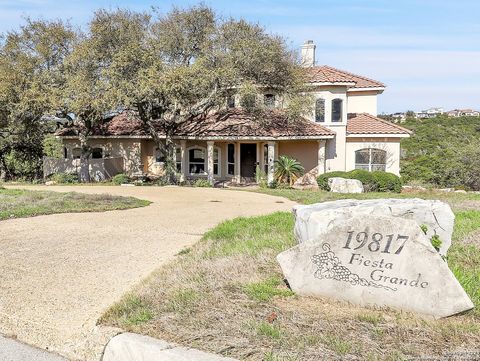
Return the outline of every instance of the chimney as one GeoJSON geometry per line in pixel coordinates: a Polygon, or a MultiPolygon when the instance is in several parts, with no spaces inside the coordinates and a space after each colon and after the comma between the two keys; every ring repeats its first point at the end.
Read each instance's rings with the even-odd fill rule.
{"type": "Polygon", "coordinates": [[[314,40],[308,40],[302,45],[301,50],[301,65],[305,67],[313,67],[315,64],[315,52],[316,46],[313,41],[314,40]]]}

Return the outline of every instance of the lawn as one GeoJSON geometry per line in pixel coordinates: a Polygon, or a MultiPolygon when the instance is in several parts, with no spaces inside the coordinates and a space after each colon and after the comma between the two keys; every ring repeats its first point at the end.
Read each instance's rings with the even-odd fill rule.
{"type": "MultiPolygon", "coordinates": [[[[337,359],[360,360],[404,360],[415,357],[439,355],[443,353],[478,349],[480,342],[480,297],[478,287],[480,283],[480,244],[477,237],[480,233],[480,204],[479,195],[441,194],[441,199],[451,204],[456,214],[454,242],[449,252],[449,265],[478,308],[465,314],[439,320],[423,319],[408,313],[387,309],[358,307],[345,302],[296,296],[285,286],[280,268],[275,259],[276,254],[296,244],[292,232],[294,219],[290,213],[280,212],[265,216],[236,219],[224,222],[204,235],[203,240],[193,248],[182,251],[172,263],[160,269],[107,311],[99,323],[110,325],[223,355],[248,360],[326,360],[337,359]]],[[[321,192],[284,190],[267,190],[266,192],[306,203],[342,198],[379,198],[378,194],[340,196],[321,192]]],[[[422,196],[436,198],[432,193],[422,196]]]]}
{"type": "Polygon", "coordinates": [[[38,191],[0,188],[0,220],[15,218],[30,217],[40,215],[60,213],[96,212],[127,209],[150,205],[149,201],[142,200],[131,197],[126,197],[114,196],[106,194],[84,194],[73,192],[64,193],[62,192],[38,191]]]}

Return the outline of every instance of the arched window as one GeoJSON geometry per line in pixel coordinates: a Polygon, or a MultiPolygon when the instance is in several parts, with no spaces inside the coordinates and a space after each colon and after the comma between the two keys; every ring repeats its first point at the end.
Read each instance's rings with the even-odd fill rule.
{"type": "Polygon", "coordinates": [[[332,122],[341,122],[342,120],[342,106],[343,102],[342,99],[333,99],[332,102],[332,122]]]}
{"type": "Polygon", "coordinates": [[[318,122],[324,122],[325,120],[325,100],[321,98],[320,98],[316,100],[315,107],[315,121],[318,122]]]}
{"type": "Polygon", "coordinates": [[[103,157],[103,149],[98,147],[97,148],[93,148],[92,151],[91,155],[92,159],[102,159],[103,157]]]}
{"type": "Polygon", "coordinates": [[[269,109],[273,109],[275,106],[275,95],[273,94],[265,94],[264,97],[264,105],[269,109]]]}
{"type": "Polygon", "coordinates": [[[361,169],[369,171],[386,171],[386,151],[379,149],[371,148],[366,149],[362,149],[355,152],[355,169],[361,169]]]}

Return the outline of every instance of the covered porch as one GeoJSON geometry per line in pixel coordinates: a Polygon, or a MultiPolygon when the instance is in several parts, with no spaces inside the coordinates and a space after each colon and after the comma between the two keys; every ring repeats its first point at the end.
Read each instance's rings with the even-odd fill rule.
{"type": "Polygon", "coordinates": [[[264,176],[270,184],[274,179],[275,161],[279,156],[284,155],[297,159],[305,168],[307,172],[312,171],[323,173],[325,169],[325,157],[326,139],[308,140],[256,140],[252,139],[236,140],[219,139],[203,141],[193,140],[179,140],[176,144],[176,158],[177,168],[182,181],[199,178],[205,178],[212,184],[221,181],[229,181],[235,184],[255,183],[258,176],[264,176]]]}

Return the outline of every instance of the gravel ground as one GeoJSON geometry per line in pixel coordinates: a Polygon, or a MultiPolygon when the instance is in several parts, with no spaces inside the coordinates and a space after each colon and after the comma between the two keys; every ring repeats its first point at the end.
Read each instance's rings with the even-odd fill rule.
{"type": "Polygon", "coordinates": [[[56,352],[71,359],[86,360],[98,360],[105,344],[119,330],[96,327],[96,321],[106,308],[117,300],[134,285],[146,277],[154,270],[174,257],[180,250],[197,242],[203,233],[223,220],[240,216],[260,215],[282,210],[291,210],[294,203],[285,199],[256,193],[206,188],[76,186],[35,187],[31,186],[27,189],[45,189],[64,192],[106,193],[135,197],[152,201],[149,207],[100,213],[61,214],[0,221],[0,333],[16,336],[21,341],[56,352]]]}

